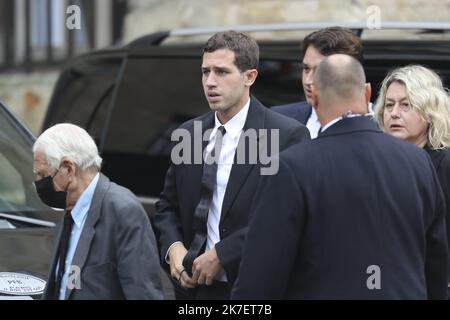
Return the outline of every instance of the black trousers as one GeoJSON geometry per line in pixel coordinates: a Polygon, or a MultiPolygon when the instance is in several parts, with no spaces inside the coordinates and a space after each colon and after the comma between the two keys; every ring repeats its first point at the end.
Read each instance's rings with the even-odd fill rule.
{"type": "Polygon", "coordinates": [[[215,281],[211,286],[201,285],[196,288],[192,289],[186,289],[182,287],[177,282],[173,281],[174,285],[175,295],[175,300],[229,300],[231,293],[232,285],[226,282],[215,281]]]}

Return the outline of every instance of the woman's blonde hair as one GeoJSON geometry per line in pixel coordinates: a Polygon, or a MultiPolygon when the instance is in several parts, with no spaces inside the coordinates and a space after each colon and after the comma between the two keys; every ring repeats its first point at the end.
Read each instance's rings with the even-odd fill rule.
{"type": "Polygon", "coordinates": [[[411,105],[429,125],[427,136],[427,145],[433,150],[450,148],[450,97],[449,90],[443,86],[441,78],[432,70],[420,65],[410,65],[392,70],[383,81],[379,93],[375,106],[375,119],[383,131],[385,131],[384,123],[383,119],[387,89],[394,82],[398,82],[405,85],[407,96],[411,105]]]}

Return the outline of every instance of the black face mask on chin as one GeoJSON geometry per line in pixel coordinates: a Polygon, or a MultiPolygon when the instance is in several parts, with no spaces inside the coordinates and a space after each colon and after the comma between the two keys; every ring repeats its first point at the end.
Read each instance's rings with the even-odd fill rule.
{"type": "Polygon", "coordinates": [[[53,176],[48,176],[46,177],[34,182],[37,192],[41,200],[50,207],[64,209],[66,208],[66,202],[67,192],[59,191],[54,191],[53,180],[53,176]]]}

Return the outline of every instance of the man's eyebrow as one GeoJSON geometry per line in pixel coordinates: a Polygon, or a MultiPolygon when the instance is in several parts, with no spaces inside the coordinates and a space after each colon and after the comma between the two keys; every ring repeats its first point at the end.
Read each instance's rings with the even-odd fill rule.
{"type": "Polygon", "coordinates": [[[224,66],[215,66],[211,67],[202,67],[202,69],[203,71],[208,70],[212,70],[210,69],[217,71],[228,71],[232,70],[228,67],[224,66]]]}

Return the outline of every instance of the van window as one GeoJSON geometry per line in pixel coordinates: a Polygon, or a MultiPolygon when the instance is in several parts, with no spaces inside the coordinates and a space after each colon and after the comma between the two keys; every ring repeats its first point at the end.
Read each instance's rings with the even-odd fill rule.
{"type": "Polygon", "coordinates": [[[75,61],[72,66],[67,69],[61,74],[60,79],[65,79],[59,83],[55,90],[58,93],[52,98],[58,101],[56,104],[52,104],[48,111],[48,119],[45,120],[51,125],[63,122],[68,122],[76,124],[84,128],[92,135],[98,144],[99,142],[110,102],[116,79],[122,59],[117,58],[98,59],[94,57],[90,59],[81,59],[81,61],[75,61]]]}

